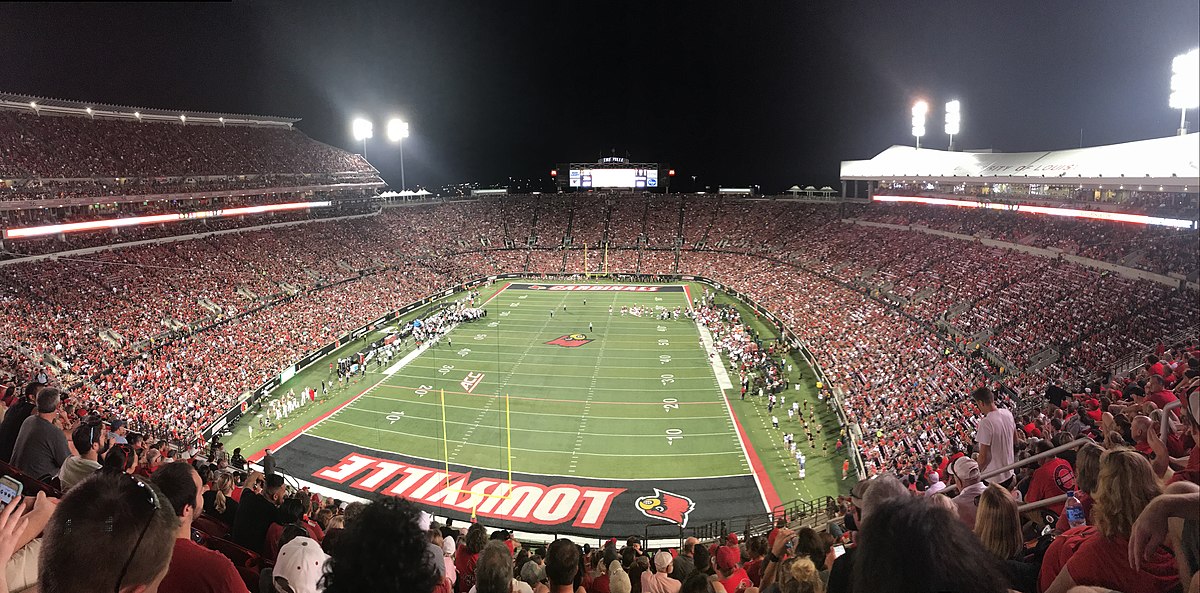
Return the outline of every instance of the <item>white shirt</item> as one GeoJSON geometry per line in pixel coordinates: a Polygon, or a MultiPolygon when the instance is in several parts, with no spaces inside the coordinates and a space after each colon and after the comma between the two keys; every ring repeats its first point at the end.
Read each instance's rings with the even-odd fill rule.
{"type": "MultiPolygon", "coordinates": [[[[1010,411],[1006,409],[997,409],[987,414],[979,423],[977,427],[976,441],[982,445],[990,445],[990,451],[988,465],[979,469],[984,473],[1014,463],[1015,459],[1013,440],[1016,428],[1014,419],[1010,411]]],[[[990,482],[1003,482],[1014,476],[1013,469],[987,479],[990,482]]]]}

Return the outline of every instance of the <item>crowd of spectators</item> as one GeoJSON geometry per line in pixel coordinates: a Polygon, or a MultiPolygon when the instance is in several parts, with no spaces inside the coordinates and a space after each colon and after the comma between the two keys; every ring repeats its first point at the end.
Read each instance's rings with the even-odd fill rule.
{"type": "MultiPolygon", "coordinates": [[[[239,448],[229,453],[219,441],[187,449],[128,430],[124,420],[65,406],[60,390],[34,385],[9,402],[0,427],[0,457],[6,472],[36,487],[0,510],[0,585],[4,590],[82,593],[147,590],[232,593],[832,593],[929,591],[999,593],[1194,593],[1200,584],[1200,343],[1150,356],[1136,373],[1097,381],[1016,419],[985,387],[971,391],[971,404],[983,417],[967,450],[854,483],[825,522],[800,525],[780,515],[772,526],[703,540],[688,536],[680,545],[613,537],[582,545],[565,538],[535,541],[477,523],[444,525],[410,501],[389,497],[372,502],[345,502],[291,485],[276,470],[269,449],[259,466],[250,466],[239,448]],[[1002,472],[1008,461],[1041,457],[1014,472],[1002,472]],[[1163,407],[1180,400],[1178,411],[1163,407]]],[[[719,333],[720,347],[744,366],[758,367],[760,350],[738,334],[736,312],[715,306],[705,297],[696,316],[719,333]]]]}
{"type": "Polygon", "coordinates": [[[86,379],[73,393],[114,414],[155,405],[156,413],[127,414],[138,428],[156,436],[188,438],[224,411],[224,407],[289,361],[372,318],[455,282],[498,273],[583,271],[583,249],[560,246],[568,225],[619,243],[588,251],[591,272],[692,274],[710,277],[747,294],[775,313],[813,352],[846,398],[847,414],[863,428],[862,448],[873,471],[897,468],[920,456],[961,447],[973,424],[960,394],[998,374],[1010,393],[1042,389],[1050,381],[1076,381],[1189,326],[1198,309],[1190,293],[1101,273],[1077,265],[934,235],[913,242],[911,232],[842,223],[848,213],[841,206],[703,197],[645,197],[611,203],[588,197],[514,196],[506,199],[406,205],[366,219],[313,223],[276,230],[258,230],[0,268],[0,294],[8,305],[2,335],[20,337],[21,355],[10,354],[4,369],[25,381],[36,364],[58,382],[62,375],[86,379]],[[968,335],[986,331],[984,346],[1011,362],[1015,368],[986,367],[970,357],[960,336],[931,331],[937,321],[948,321],[968,335]],[[655,244],[673,243],[658,236],[680,234],[679,216],[693,213],[705,231],[693,231],[684,217],[684,249],[638,247],[640,236],[655,244]],[[1048,348],[1058,349],[1062,360],[1034,376],[1021,373],[1032,356],[1048,348]],[[546,248],[524,249],[530,234],[557,238],[546,248]],[[955,317],[946,312],[963,302],[969,305],[955,317]],[[263,327],[283,327],[283,332],[260,332],[263,327]],[[190,338],[192,329],[214,327],[190,338]]]}
{"type": "Polygon", "coordinates": [[[306,173],[365,172],[374,170],[362,157],[313,140],[291,127],[203,125],[106,119],[71,116],[41,115],[30,112],[2,110],[0,114],[0,161],[6,164],[6,178],[54,178],[77,179],[91,178],[162,177],[306,173]]]}

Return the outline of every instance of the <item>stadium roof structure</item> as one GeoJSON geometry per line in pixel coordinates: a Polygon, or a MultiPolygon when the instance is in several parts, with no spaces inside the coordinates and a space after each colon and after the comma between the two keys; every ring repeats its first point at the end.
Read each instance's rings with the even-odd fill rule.
{"type": "Polygon", "coordinates": [[[1195,191],[1200,184],[1200,133],[1117,144],[1064,150],[1014,153],[953,152],[893,145],[870,160],[842,161],[841,180],[906,181],[937,181],[975,183],[1042,183],[1054,185],[1130,185],[1161,186],[1164,191],[1195,191]]]}
{"type": "Polygon", "coordinates": [[[94,103],[47,98],[35,96],[0,92],[0,109],[6,109],[87,117],[97,117],[115,119],[220,125],[246,125],[290,127],[301,119],[283,117],[182,110],[172,110],[94,103]]]}

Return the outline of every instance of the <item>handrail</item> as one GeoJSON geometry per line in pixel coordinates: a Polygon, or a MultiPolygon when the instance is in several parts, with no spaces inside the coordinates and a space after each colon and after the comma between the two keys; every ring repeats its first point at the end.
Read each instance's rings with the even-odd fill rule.
{"type": "Polygon", "coordinates": [[[1061,502],[1065,502],[1068,498],[1066,494],[1061,494],[1034,502],[1031,502],[1023,504],[1018,507],[1018,512],[1024,512],[1030,510],[1034,510],[1054,505],[1061,502]]]}
{"type": "MultiPolygon", "coordinates": [[[[1090,442],[1094,442],[1091,438],[1082,437],[1063,445],[1058,446],[1042,453],[1036,454],[1027,458],[981,474],[981,479],[986,479],[1030,464],[1037,461],[1054,456],[1062,452],[1074,449],[1090,442]]],[[[957,491],[957,485],[951,485],[942,491],[944,493],[952,491],[957,491]]]]}

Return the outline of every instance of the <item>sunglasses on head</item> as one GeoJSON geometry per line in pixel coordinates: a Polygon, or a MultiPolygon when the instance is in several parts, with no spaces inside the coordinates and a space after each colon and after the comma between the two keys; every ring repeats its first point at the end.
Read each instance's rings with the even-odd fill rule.
{"type": "Polygon", "coordinates": [[[151,512],[148,514],[147,519],[131,551],[129,556],[123,565],[114,588],[114,593],[119,593],[121,588],[121,584],[148,530],[156,515],[162,507],[155,490],[148,485],[142,480],[135,476],[128,476],[128,479],[133,480],[146,496],[142,497],[134,497],[138,500],[145,500],[151,508],[151,512]]]}

